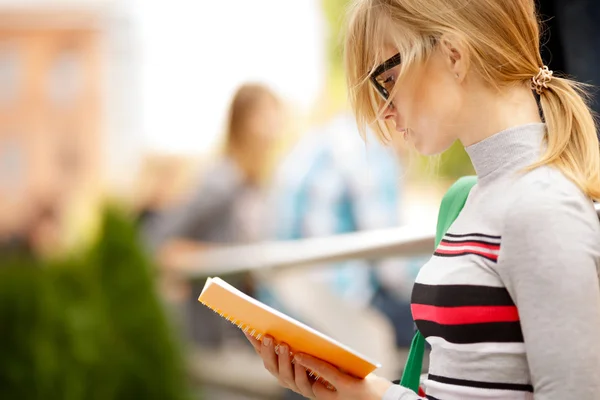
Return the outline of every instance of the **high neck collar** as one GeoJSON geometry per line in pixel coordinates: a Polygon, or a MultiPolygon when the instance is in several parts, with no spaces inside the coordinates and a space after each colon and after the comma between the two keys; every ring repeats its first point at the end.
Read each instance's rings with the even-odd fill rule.
{"type": "Polygon", "coordinates": [[[479,142],[465,148],[471,160],[480,181],[498,171],[509,173],[523,168],[537,160],[540,155],[546,128],[544,123],[531,123],[510,128],[497,133],[479,142]]]}

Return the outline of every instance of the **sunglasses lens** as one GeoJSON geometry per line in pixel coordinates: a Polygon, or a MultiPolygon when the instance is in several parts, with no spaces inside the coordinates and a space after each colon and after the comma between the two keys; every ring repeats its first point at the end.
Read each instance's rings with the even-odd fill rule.
{"type": "Polygon", "coordinates": [[[371,81],[375,88],[382,98],[386,101],[389,99],[390,93],[396,80],[390,79],[386,79],[385,80],[386,76],[382,76],[385,72],[390,70],[395,67],[401,63],[401,57],[399,53],[398,53],[377,67],[371,77],[371,81]]]}
{"type": "Polygon", "coordinates": [[[383,98],[383,99],[387,101],[389,98],[389,92],[386,88],[382,88],[381,93],[381,94],[383,98]]]}
{"type": "Polygon", "coordinates": [[[387,89],[379,83],[376,79],[372,79],[371,81],[372,85],[381,98],[386,102],[389,97],[389,93],[387,89]]]}

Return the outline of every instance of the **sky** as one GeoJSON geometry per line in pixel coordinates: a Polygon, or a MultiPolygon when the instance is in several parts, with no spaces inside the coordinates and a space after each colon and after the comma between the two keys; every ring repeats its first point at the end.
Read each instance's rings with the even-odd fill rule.
{"type": "Polygon", "coordinates": [[[312,105],[324,82],[325,64],[324,20],[321,14],[320,0],[251,0],[206,1],[178,0],[164,1],[132,0],[131,11],[136,30],[139,49],[141,130],[145,149],[163,152],[196,154],[210,150],[217,142],[223,130],[224,118],[230,99],[237,86],[246,81],[264,82],[297,107],[304,109],[312,105]]]}

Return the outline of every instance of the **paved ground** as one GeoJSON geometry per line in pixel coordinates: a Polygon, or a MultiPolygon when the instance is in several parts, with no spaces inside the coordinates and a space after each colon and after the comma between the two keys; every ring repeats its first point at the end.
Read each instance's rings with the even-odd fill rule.
{"type": "Polygon", "coordinates": [[[201,400],[267,400],[267,399],[246,394],[232,391],[225,388],[213,387],[208,386],[202,389],[201,393],[199,395],[198,399],[201,400]]]}

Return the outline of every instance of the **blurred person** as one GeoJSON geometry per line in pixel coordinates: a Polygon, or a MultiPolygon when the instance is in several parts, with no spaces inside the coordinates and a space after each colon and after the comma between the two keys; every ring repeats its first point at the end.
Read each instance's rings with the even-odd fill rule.
{"type": "MultiPolygon", "coordinates": [[[[596,399],[600,390],[600,283],[600,224],[592,203],[600,198],[600,148],[594,120],[578,83],[556,75],[543,64],[540,52],[540,31],[534,0],[488,0],[476,2],[461,0],[356,0],[350,12],[345,51],[351,101],[361,129],[371,126],[383,139],[402,134],[422,155],[438,155],[458,140],[467,149],[478,178],[462,211],[427,264],[420,271],[413,289],[413,319],[432,348],[426,388],[428,399],[596,399]]],[[[309,398],[356,400],[401,400],[424,399],[410,390],[373,374],[361,381],[311,356],[297,353],[294,365],[285,344],[279,345],[279,356],[273,351],[277,338],[264,337],[262,343],[249,338],[267,368],[281,384],[309,398]],[[309,379],[308,368],[335,386],[335,392],[309,379]]]]}
{"type": "MultiPolygon", "coordinates": [[[[230,106],[223,154],[204,170],[192,194],[180,204],[149,219],[144,230],[148,245],[156,255],[159,263],[168,270],[176,267],[178,260],[187,255],[196,255],[211,246],[222,244],[239,244],[258,241],[264,238],[263,228],[265,215],[263,192],[268,158],[274,141],[283,129],[283,106],[279,98],[267,87],[259,84],[245,84],[237,90],[230,106]]],[[[220,318],[205,307],[198,307],[197,298],[205,282],[196,282],[189,289],[186,285],[174,287],[176,297],[183,297],[189,301],[189,318],[192,338],[200,344],[211,346],[223,344],[226,337],[240,337],[236,327],[220,318]]],[[[244,273],[228,278],[228,282],[247,293],[252,292],[252,283],[249,274],[244,273]]]]}
{"type": "MultiPolygon", "coordinates": [[[[392,149],[382,146],[370,132],[364,139],[359,136],[355,120],[350,113],[341,113],[323,125],[303,135],[279,166],[273,186],[273,232],[276,240],[291,240],[330,236],[353,232],[401,226],[400,211],[402,207],[402,168],[400,160],[392,149]]],[[[273,307],[322,330],[344,343],[385,361],[385,371],[391,374],[398,373],[392,357],[397,348],[408,348],[415,332],[410,310],[409,293],[403,293],[397,282],[401,279],[403,287],[410,287],[416,275],[406,267],[412,260],[395,258],[373,260],[359,259],[313,265],[311,267],[264,277],[257,294],[260,299],[273,307]],[[364,343],[364,335],[374,334],[383,342],[375,345],[364,343]],[[396,281],[389,285],[382,272],[394,271],[396,281]],[[347,324],[361,324],[356,329],[348,330],[347,324]],[[342,320],[342,315],[353,320],[342,320]]],[[[285,400],[297,399],[299,395],[288,390],[285,394],[285,400]]]]}
{"type": "MultiPolygon", "coordinates": [[[[355,121],[351,114],[344,113],[335,117],[324,126],[306,134],[282,163],[274,186],[277,199],[273,217],[275,235],[278,240],[290,240],[315,237],[323,237],[352,232],[401,226],[400,211],[402,204],[402,168],[399,160],[390,148],[385,148],[370,133],[363,141],[358,133],[355,121]]],[[[310,273],[311,279],[322,282],[345,301],[356,307],[373,306],[387,316],[394,325],[397,347],[409,347],[414,332],[409,303],[405,294],[395,295],[377,273],[382,269],[402,269],[406,260],[394,259],[379,260],[351,260],[329,265],[314,266],[310,273]]],[[[414,279],[407,273],[404,278],[410,280],[414,279]]]]}
{"type": "Polygon", "coordinates": [[[5,237],[0,240],[0,257],[4,258],[15,257],[24,257],[30,259],[42,259],[56,255],[62,248],[61,236],[62,232],[62,221],[59,209],[52,201],[42,201],[37,203],[31,208],[30,215],[22,228],[5,237]]]}
{"type": "MultiPolygon", "coordinates": [[[[392,149],[383,147],[370,132],[364,139],[360,137],[355,120],[351,114],[342,112],[324,125],[304,135],[281,163],[274,186],[274,230],[277,241],[330,236],[353,232],[393,227],[401,225],[400,212],[402,205],[402,166],[392,149]]],[[[291,313],[313,325],[328,327],[334,337],[347,344],[369,348],[369,354],[378,353],[379,359],[399,348],[408,348],[414,334],[414,325],[410,311],[409,295],[400,291],[398,285],[390,285],[382,279],[381,270],[395,270],[395,276],[414,283],[414,278],[405,267],[408,260],[389,258],[381,260],[348,260],[331,264],[314,265],[310,269],[294,272],[288,277],[263,278],[270,286],[262,285],[259,294],[261,299],[276,308],[291,313]],[[374,309],[388,321],[393,331],[390,346],[367,346],[352,342],[359,336],[353,331],[365,328],[360,326],[351,332],[346,329],[348,323],[374,322],[368,309],[374,309]],[[325,302],[332,303],[336,315],[346,315],[342,308],[353,315],[354,322],[333,320],[333,315],[323,310],[328,307],[325,302]],[[287,309],[281,292],[292,286],[303,292],[305,296],[286,296],[289,304],[287,309]],[[315,283],[343,301],[334,303],[330,297],[316,294],[315,283]],[[316,298],[321,308],[317,313],[313,308],[316,298]],[[279,297],[270,290],[280,286],[279,297]],[[292,280],[293,284],[282,284],[282,279],[292,280]]],[[[287,391],[284,398],[290,400],[300,398],[294,391],[287,391]]],[[[385,365],[392,372],[392,365],[385,365]]],[[[380,331],[383,326],[376,325],[380,331]]]]}

